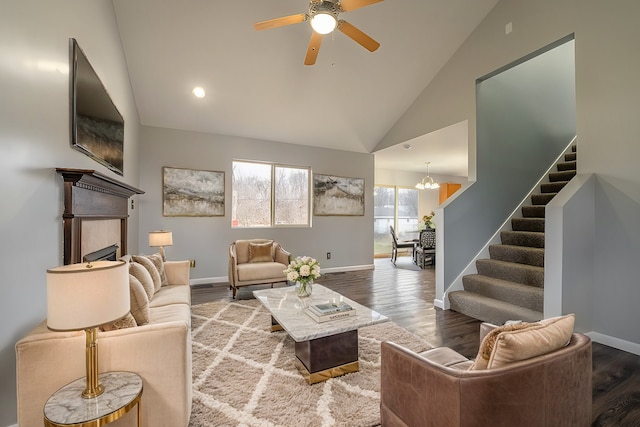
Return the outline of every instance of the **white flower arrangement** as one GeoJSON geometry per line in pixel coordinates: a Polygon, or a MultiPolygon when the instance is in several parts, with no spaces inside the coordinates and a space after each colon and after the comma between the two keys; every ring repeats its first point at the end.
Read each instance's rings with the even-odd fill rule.
{"type": "Polygon", "coordinates": [[[321,276],[319,262],[315,259],[307,256],[301,257],[298,256],[290,262],[287,269],[283,271],[287,278],[287,280],[294,283],[299,282],[304,285],[311,283],[316,279],[321,276]]]}

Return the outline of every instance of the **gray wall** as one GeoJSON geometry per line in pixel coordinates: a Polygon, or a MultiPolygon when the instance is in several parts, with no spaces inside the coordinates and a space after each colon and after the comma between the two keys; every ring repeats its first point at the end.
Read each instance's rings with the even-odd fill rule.
{"type": "Polygon", "coordinates": [[[460,274],[536,183],[575,135],[575,84],[574,41],[566,41],[562,45],[540,54],[478,83],[476,95],[477,103],[477,181],[444,209],[444,272],[443,277],[445,290],[460,274]]]}
{"type": "MultiPolygon", "coordinates": [[[[67,167],[93,169],[137,187],[138,143],[138,120],[132,96],[111,2],[107,0],[47,1],[3,0],[0,9],[0,185],[2,193],[2,209],[0,215],[0,234],[3,242],[0,263],[2,282],[0,289],[0,427],[16,423],[15,374],[15,342],[46,317],[45,269],[62,264],[62,180],[55,172],[55,167],[67,167]],[[69,146],[68,37],[76,38],[103,82],[125,119],[125,156],[124,177],[120,177],[69,146]]],[[[137,250],[137,210],[131,212],[129,233],[132,250],[137,250]]],[[[42,364],[48,360],[43,354],[42,364]]]]}
{"type": "Polygon", "coordinates": [[[592,174],[579,174],[547,205],[545,219],[545,299],[544,312],[546,317],[558,316],[564,313],[576,313],[576,329],[582,332],[592,331],[593,290],[594,280],[592,267],[596,245],[595,238],[595,217],[594,198],[596,177],[592,174]]]}
{"type": "MultiPolygon", "coordinates": [[[[596,218],[595,234],[598,245],[592,259],[594,282],[593,287],[592,330],[640,344],[640,337],[630,331],[628,325],[640,324],[640,311],[627,307],[628,301],[637,301],[638,280],[635,265],[640,256],[640,243],[635,226],[630,226],[626,219],[635,215],[640,199],[640,168],[636,167],[640,154],[640,127],[638,97],[640,90],[640,55],[635,54],[640,34],[637,18],[640,14],[640,3],[635,0],[617,0],[606,2],[595,0],[501,0],[487,17],[393,127],[376,149],[381,149],[463,120],[469,119],[470,165],[470,179],[474,179],[476,163],[476,135],[475,80],[570,34],[575,34],[576,96],[576,126],[579,143],[578,173],[597,173],[598,183],[594,199],[596,218]],[[513,33],[506,35],[504,29],[508,22],[513,22],[513,33]],[[612,241],[612,236],[625,236],[621,244],[612,241]]],[[[563,276],[584,274],[567,268],[563,276]]],[[[578,239],[578,236],[566,235],[566,239],[578,239]]]]}
{"type": "Polygon", "coordinates": [[[152,251],[148,246],[148,231],[159,229],[172,230],[174,246],[165,249],[169,259],[196,259],[196,267],[191,273],[196,282],[212,279],[225,280],[228,273],[228,247],[233,240],[251,238],[267,238],[276,240],[295,255],[308,255],[318,259],[323,269],[359,266],[371,267],[373,263],[373,205],[374,165],[373,155],[332,150],[260,140],[149,127],[142,127],[140,176],[141,188],[147,192],[140,200],[140,224],[139,245],[142,251],[152,251]],[[231,196],[232,163],[233,159],[266,161],[292,165],[311,166],[314,173],[361,178],[365,178],[365,216],[312,216],[312,228],[287,228],[231,229],[231,196]],[[226,213],[224,217],[162,217],[162,166],[221,171],[225,171],[226,213]],[[326,252],[332,252],[332,260],[326,260],[326,252]]]}

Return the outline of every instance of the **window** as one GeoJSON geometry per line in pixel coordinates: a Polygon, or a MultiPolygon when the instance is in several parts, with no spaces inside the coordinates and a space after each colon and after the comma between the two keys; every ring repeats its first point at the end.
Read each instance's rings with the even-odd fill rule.
{"type": "Polygon", "coordinates": [[[410,240],[417,238],[418,218],[418,205],[419,195],[416,189],[389,186],[374,186],[374,254],[390,254],[392,247],[390,231],[389,227],[393,225],[399,240],[410,240]]]}
{"type": "Polygon", "coordinates": [[[277,165],[265,163],[234,161],[232,167],[232,227],[310,226],[310,168],[277,165]]]}

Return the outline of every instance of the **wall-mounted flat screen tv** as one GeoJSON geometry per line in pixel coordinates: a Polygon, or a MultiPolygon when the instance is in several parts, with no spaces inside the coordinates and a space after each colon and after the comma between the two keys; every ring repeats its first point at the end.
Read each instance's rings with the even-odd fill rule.
{"type": "Polygon", "coordinates": [[[124,124],[123,118],[114,104],[104,86],[75,39],[71,38],[69,43],[70,47],[70,109],[71,145],[118,174],[123,176],[124,124]]]}

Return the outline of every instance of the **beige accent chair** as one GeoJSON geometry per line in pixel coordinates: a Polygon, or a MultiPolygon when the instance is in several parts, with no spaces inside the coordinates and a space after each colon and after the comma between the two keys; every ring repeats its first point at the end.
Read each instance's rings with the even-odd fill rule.
{"type": "Polygon", "coordinates": [[[230,245],[229,252],[229,277],[230,287],[233,293],[235,299],[238,288],[245,286],[260,284],[272,284],[287,281],[284,271],[288,266],[291,257],[290,253],[282,248],[280,244],[272,240],[258,239],[253,239],[249,240],[237,240],[230,245]]]}
{"type": "Polygon", "coordinates": [[[419,354],[387,341],[381,344],[381,422],[383,427],[458,426],[590,426],[592,416],[592,355],[590,337],[577,333],[572,333],[573,325],[571,318],[571,331],[559,339],[552,337],[545,342],[560,342],[560,348],[532,357],[527,356],[545,346],[543,330],[534,325],[533,330],[496,331],[493,347],[485,347],[489,334],[483,341],[476,361],[470,360],[448,348],[435,348],[419,354]]]}

